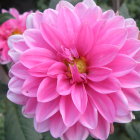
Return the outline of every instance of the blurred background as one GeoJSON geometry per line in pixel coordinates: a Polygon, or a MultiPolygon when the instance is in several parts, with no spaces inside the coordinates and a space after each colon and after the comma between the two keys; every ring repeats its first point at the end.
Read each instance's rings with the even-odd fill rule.
{"type": "MultiPolygon", "coordinates": [[[[11,103],[7,101],[4,95],[7,91],[7,86],[1,83],[1,80],[0,83],[0,140],[55,140],[55,139],[51,137],[49,133],[39,134],[34,131],[32,120],[27,119],[22,116],[20,107],[11,103]]],[[[95,0],[98,5],[99,5],[105,10],[112,8],[113,8],[114,11],[119,11],[120,14],[127,18],[131,17],[135,19],[137,22],[138,27],[140,27],[140,0],[95,0]]],[[[56,4],[60,1],[58,0],[0,0],[0,9],[8,9],[12,7],[16,8],[22,13],[25,11],[33,10],[34,12],[37,8],[38,9],[42,11],[47,8],[55,8],[56,4]]],[[[115,133],[110,136],[108,140],[140,140],[140,113],[136,112],[135,114],[136,116],[136,120],[131,123],[127,124],[115,124],[115,133]]],[[[75,5],[77,3],[81,1],[82,0],[66,0],[68,1],[75,5]]],[[[93,140],[93,138],[89,137],[88,140],[93,140]]]]}

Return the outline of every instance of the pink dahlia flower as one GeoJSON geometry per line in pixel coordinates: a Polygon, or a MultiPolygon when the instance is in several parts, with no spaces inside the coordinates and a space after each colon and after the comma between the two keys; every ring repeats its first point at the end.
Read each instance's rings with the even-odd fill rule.
{"type": "Polygon", "coordinates": [[[140,111],[140,95],[137,89],[140,87],[140,42],[138,39],[138,35],[139,31],[134,20],[132,19],[125,19],[121,16],[117,15],[111,10],[104,12],[91,0],[86,0],[77,4],[75,7],[66,1],[62,1],[57,5],[56,10],[50,9],[45,10],[43,13],[38,12],[29,16],[27,20],[27,25],[28,29],[21,35],[14,35],[9,38],[9,46],[13,48],[13,51],[10,51],[10,55],[15,62],[10,71],[11,79],[9,83],[9,91],[7,95],[10,100],[23,106],[23,114],[27,117],[34,118],[34,127],[39,132],[43,132],[50,131],[51,135],[56,138],[60,137],[63,140],[85,140],[90,135],[95,138],[103,140],[107,139],[109,135],[113,130],[113,122],[124,123],[129,123],[134,117],[132,111],[140,111]]]}
{"type": "Polygon", "coordinates": [[[14,8],[13,8],[9,9],[9,11],[3,10],[2,9],[2,13],[10,13],[14,18],[15,19],[11,19],[5,22],[1,25],[0,26],[0,63],[3,64],[9,63],[11,60],[9,56],[8,55],[9,48],[7,42],[9,36],[16,34],[22,34],[23,32],[26,28],[25,24],[26,18],[28,13],[27,12],[22,15],[20,15],[18,11],[14,8]]]}

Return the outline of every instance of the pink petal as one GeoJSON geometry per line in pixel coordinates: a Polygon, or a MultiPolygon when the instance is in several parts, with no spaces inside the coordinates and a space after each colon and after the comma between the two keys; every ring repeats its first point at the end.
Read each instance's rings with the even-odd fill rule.
{"type": "MultiPolygon", "coordinates": [[[[88,26],[92,28],[92,26],[93,28],[96,23],[97,23],[98,19],[100,19],[102,15],[102,9],[100,7],[96,6],[94,7],[90,7],[92,8],[87,9],[82,19],[82,23],[86,25],[84,26],[88,26]],[[94,19],[94,23],[93,21],[94,19]]],[[[92,37],[93,35],[93,31],[90,33],[92,33],[92,37]]],[[[92,39],[93,42],[93,37],[92,39]]],[[[90,30],[92,30],[91,28],[90,30]]]]}
{"type": "Polygon", "coordinates": [[[83,84],[75,84],[72,89],[71,94],[73,102],[76,107],[79,111],[79,112],[84,113],[87,107],[88,98],[87,97],[87,93],[83,84]]]}
{"type": "Polygon", "coordinates": [[[110,124],[100,115],[99,114],[98,124],[96,128],[97,129],[90,129],[90,134],[94,137],[104,140],[108,138],[110,131],[110,124]]]}
{"type": "Polygon", "coordinates": [[[8,45],[9,47],[14,49],[19,52],[21,52],[27,49],[28,48],[24,41],[24,39],[22,35],[13,35],[9,37],[8,40],[8,45]]]}
{"type": "Polygon", "coordinates": [[[61,8],[66,7],[70,9],[74,9],[74,6],[70,3],[66,1],[61,1],[57,4],[56,9],[58,11],[62,10],[61,9],[61,8]]]}
{"type": "Polygon", "coordinates": [[[34,18],[35,13],[32,13],[28,15],[26,21],[26,27],[27,29],[34,28],[33,18],[34,18]]]}
{"type": "Polygon", "coordinates": [[[85,25],[81,26],[81,28],[78,34],[77,41],[77,46],[76,44],[77,48],[77,49],[80,55],[81,54],[83,56],[84,56],[92,49],[93,45],[93,38],[89,38],[92,36],[93,36],[92,30],[90,28],[86,23],[85,25]]]}
{"type": "Polygon", "coordinates": [[[111,94],[109,96],[113,102],[116,110],[116,114],[119,116],[124,116],[129,114],[129,108],[127,99],[123,93],[124,92],[120,91],[119,92],[111,94]]]}
{"type": "Polygon", "coordinates": [[[62,96],[60,102],[60,112],[62,116],[62,118],[64,122],[65,125],[67,126],[71,126],[77,122],[80,116],[80,114],[77,109],[73,103],[73,102],[70,96],[62,96]]]}
{"type": "Polygon", "coordinates": [[[75,41],[77,34],[79,30],[80,25],[80,21],[78,17],[71,9],[64,7],[62,8],[61,9],[58,14],[58,27],[62,34],[63,34],[62,38],[63,42],[67,48],[68,47],[75,45],[75,41]]]}
{"type": "Polygon", "coordinates": [[[120,46],[120,47],[125,43],[127,36],[127,30],[123,28],[115,28],[111,30],[110,30],[105,34],[103,35],[100,41],[100,43],[108,44],[117,45],[115,46],[120,46]],[[111,37],[113,39],[110,39],[110,35],[111,37]]]}
{"type": "Polygon", "coordinates": [[[61,95],[67,95],[71,93],[71,87],[69,79],[68,80],[67,76],[63,75],[58,75],[57,80],[57,89],[56,87],[57,92],[61,95]]]}
{"type": "Polygon", "coordinates": [[[26,104],[28,98],[25,96],[21,94],[17,94],[13,93],[10,91],[8,91],[7,96],[8,99],[13,102],[17,104],[22,105],[26,104]]]}
{"type": "Polygon", "coordinates": [[[109,63],[114,59],[118,52],[118,48],[116,46],[109,44],[105,44],[103,45],[95,46],[90,54],[88,54],[87,59],[87,60],[89,64],[89,66],[91,66],[98,67],[103,66],[109,63]]]}
{"type": "Polygon", "coordinates": [[[120,54],[107,66],[112,69],[113,75],[115,75],[116,77],[119,76],[117,77],[125,75],[132,71],[136,66],[136,64],[135,60],[127,56],[127,55],[120,54]]]}
{"type": "Polygon", "coordinates": [[[75,5],[75,9],[74,9],[76,13],[80,19],[82,21],[86,12],[87,12],[87,8],[88,9],[86,5],[81,2],[80,2],[75,5]]]}
{"type": "Polygon", "coordinates": [[[120,89],[120,84],[117,79],[113,78],[108,78],[104,80],[99,82],[89,82],[89,86],[96,91],[103,94],[107,94],[119,91],[120,89]]]}
{"type": "Polygon", "coordinates": [[[42,20],[42,16],[43,16],[42,12],[36,11],[35,15],[34,13],[33,23],[34,27],[38,29],[40,29],[40,26],[41,22],[40,21],[42,20]]]}
{"type": "Polygon", "coordinates": [[[23,105],[22,111],[23,115],[28,118],[33,118],[35,114],[36,110],[37,102],[36,98],[31,98],[29,99],[28,99],[27,103],[26,103],[24,107],[23,105]]]}
{"type": "Polygon", "coordinates": [[[96,3],[92,0],[84,0],[83,3],[88,7],[95,7],[96,5],[96,3]]]}
{"type": "Polygon", "coordinates": [[[113,10],[108,10],[104,12],[102,18],[107,19],[109,19],[115,16],[115,14],[113,10]]]}
{"type": "Polygon", "coordinates": [[[135,39],[130,38],[132,39],[126,40],[126,41],[120,52],[124,54],[127,54],[129,56],[134,56],[140,49],[139,45],[140,47],[140,41],[135,39]],[[132,46],[133,46],[133,47],[132,48],[132,46]]]}
{"type": "Polygon", "coordinates": [[[62,140],[72,140],[70,139],[75,140],[86,140],[89,134],[89,133],[85,127],[84,127],[79,123],[76,124],[70,128],[69,128],[67,132],[63,135],[62,140]]]}
{"type": "Polygon", "coordinates": [[[23,54],[20,59],[21,62],[25,67],[30,68],[35,67],[35,66],[44,62],[48,61],[49,58],[53,58],[53,55],[49,50],[41,48],[36,48],[34,49],[29,49],[23,53],[23,54]]]}
{"type": "Polygon", "coordinates": [[[39,102],[36,109],[36,121],[38,122],[42,122],[46,120],[55,114],[59,109],[59,100],[60,102],[59,98],[58,98],[54,100],[49,102],[43,103],[39,102]]]}
{"type": "Polygon", "coordinates": [[[16,62],[18,63],[15,63],[12,67],[10,71],[13,75],[21,79],[25,79],[29,77],[28,76],[27,68],[23,66],[20,62],[16,62]]]}
{"type": "Polygon", "coordinates": [[[90,129],[95,129],[97,125],[98,121],[98,114],[97,110],[93,104],[92,101],[89,100],[87,106],[86,110],[82,116],[81,115],[80,121],[82,125],[90,129]]]}
{"type": "Polygon", "coordinates": [[[139,111],[140,109],[140,94],[138,89],[123,89],[123,91],[128,101],[129,106],[130,110],[137,111],[139,111]]]}
{"type": "Polygon", "coordinates": [[[47,74],[51,76],[59,75],[65,73],[67,69],[66,65],[64,63],[60,62],[55,62],[57,63],[52,64],[48,70],[47,74]]]}
{"type": "Polygon", "coordinates": [[[21,88],[23,84],[23,80],[19,79],[15,77],[12,77],[9,82],[8,86],[10,91],[18,94],[19,93],[21,92],[21,88]]]}
{"type": "Polygon", "coordinates": [[[133,25],[127,25],[127,31],[128,37],[127,38],[129,39],[134,38],[134,39],[138,38],[139,30],[137,26],[133,25]]]}
{"type": "Polygon", "coordinates": [[[37,48],[35,47],[40,48],[47,48],[48,46],[48,45],[43,38],[39,30],[35,29],[29,29],[25,31],[23,35],[25,41],[30,48],[37,48]]]}
{"type": "Polygon", "coordinates": [[[134,119],[134,117],[132,113],[131,112],[127,115],[123,116],[116,116],[115,121],[115,122],[120,123],[129,123],[133,120],[131,119],[134,119]]]}
{"type": "Polygon", "coordinates": [[[49,120],[45,120],[45,121],[38,123],[40,122],[37,122],[34,118],[34,127],[36,131],[40,133],[49,131],[49,120]]]}
{"type": "Polygon", "coordinates": [[[134,71],[124,76],[118,78],[121,84],[121,87],[126,88],[133,88],[140,87],[140,75],[136,72],[134,71]]]}
{"type": "Polygon", "coordinates": [[[10,8],[9,11],[9,13],[13,15],[14,17],[19,18],[19,11],[18,13],[17,9],[14,8],[10,8]]]}
{"type": "Polygon", "coordinates": [[[133,58],[139,62],[140,62],[140,50],[138,50],[138,51],[134,56],[133,58]]]}
{"type": "Polygon", "coordinates": [[[48,102],[52,100],[53,100],[59,96],[57,92],[56,91],[56,79],[50,78],[48,77],[44,79],[39,86],[37,94],[37,98],[39,102],[48,102]]]}
{"type": "Polygon", "coordinates": [[[115,118],[116,110],[114,105],[112,101],[109,97],[110,96],[100,94],[91,89],[87,89],[88,91],[88,92],[92,98],[92,100],[98,110],[103,117],[109,122],[113,122],[115,118]]]}
{"type": "Polygon", "coordinates": [[[30,75],[37,77],[46,77],[47,75],[48,70],[51,66],[52,65],[55,63],[56,63],[56,61],[52,59],[48,59],[47,61],[40,64],[38,64],[27,71],[31,74],[30,75]]]}
{"type": "Polygon", "coordinates": [[[94,82],[99,81],[101,81],[106,79],[107,78],[108,78],[112,71],[111,69],[104,67],[97,68],[95,67],[89,67],[88,69],[88,73],[87,78],[92,81],[96,81],[94,82]]]}
{"type": "Polygon", "coordinates": [[[61,50],[60,45],[61,47],[60,35],[61,37],[61,32],[57,31],[59,30],[54,27],[57,27],[56,22],[57,24],[57,15],[56,11],[49,9],[48,10],[44,10],[46,11],[44,12],[41,26],[41,33],[43,36],[43,37],[45,40],[50,46],[52,48],[55,50],[59,50],[57,51],[61,50]]]}
{"type": "Polygon", "coordinates": [[[140,73],[140,62],[137,62],[137,66],[136,66],[135,70],[139,75],[140,73]]]}
{"type": "Polygon", "coordinates": [[[60,114],[61,113],[58,113],[54,115],[50,120],[50,131],[53,137],[56,138],[60,137],[64,134],[67,129],[67,128],[64,123],[60,114]]]}
{"type": "Polygon", "coordinates": [[[42,80],[43,79],[32,77],[31,76],[29,77],[25,80],[23,85],[22,88],[22,92],[25,96],[30,97],[37,97],[38,86],[39,86],[42,80]]]}

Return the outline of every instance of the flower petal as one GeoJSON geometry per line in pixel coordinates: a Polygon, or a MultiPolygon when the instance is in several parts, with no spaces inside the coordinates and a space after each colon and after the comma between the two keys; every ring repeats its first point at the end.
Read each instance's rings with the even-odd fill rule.
{"type": "Polygon", "coordinates": [[[97,110],[91,101],[89,99],[86,110],[82,116],[81,115],[80,121],[82,125],[90,129],[95,129],[97,127],[98,119],[98,115],[97,110]]]}
{"type": "Polygon", "coordinates": [[[79,123],[76,124],[70,128],[69,128],[67,132],[63,135],[62,140],[72,140],[70,139],[75,140],[83,140],[87,139],[89,133],[88,130],[79,123]]]}
{"type": "Polygon", "coordinates": [[[23,66],[20,62],[16,62],[18,63],[15,63],[12,67],[10,71],[13,75],[21,79],[25,79],[28,78],[29,75],[27,71],[27,68],[23,66]]]}
{"type": "Polygon", "coordinates": [[[125,96],[122,91],[119,91],[119,92],[111,94],[109,96],[112,100],[114,104],[116,111],[116,115],[120,116],[124,116],[129,114],[130,111],[129,110],[128,102],[126,97],[125,96]]]}
{"type": "Polygon", "coordinates": [[[97,68],[95,67],[92,67],[88,68],[88,73],[87,78],[92,81],[96,81],[94,82],[98,81],[96,82],[101,81],[105,79],[111,74],[112,70],[108,68],[104,67],[97,68]]]}
{"type": "Polygon", "coordinates": [[[62,96],[60,102],[60,112],[62,116],[64,123],[66,126],[71,126],[77,122],[80,116],[80,114],[77,109],[73,103],[73,102],[70,96],[62,96]],[[72,111],[69,111],[70,110],[72,111]]]}
{"type": "Polygon", "coordinates": [[[119,82],[120,80],[121,86],[121,87],[126,88],[133,88],[140,87],[140,75],[136,72],[134,71],[124,76],[118,78],[119,82]]]}
{"type": "Polygon", "coordinates": [[[67,68],[65,64],[61,62],[57,62],[53,64],[52,64],[48,70],[47,74],[51,76],[55,76],[56,74],[56,76],[62,74],[66,72],[67,68]]]}
{"type": "Polygon", "coordinates": [[[87,97],[87,93],[85,88],[83,84],[75,84],[72,89],[71,92],[72,99],[74,104],[79,111],[79,112],[84,113],[87,107],[88,98],[87,97]]]}
{"type": "Polygon", "coordinates": [[[55,114],[59,109],[59,100],[60,102],[59,98],[58,98],[54,100],[49,102],[43,103],[39,102],[36,109],[36,121],[38,122],[42,122],[46,120],[55,114]]]}
{"type": "Polygon", "coordinates": [[[22,111],[23,115],[28,118],[33,118],[35,114],[36,110],[37,102],[36,98],[31,98],[29,99],[28,99],[27,103],[26,103],[24,107],[23,105],[22,111]]]}
{"type": "Polygon", "coordinates": [[[80,21],[78,17],[73,11],[73,10],[70,9],[66,7],[63,7],[63,9],[62,7],[58,13],[58,24],[59,32],[60,30],[62,34],[61,38],[64,44],[64,46],[68,47],[69,48],[71,46],[75,45],[75,41],[77,34],[79,30],[80,25],[80,21]]]}
{"type": "Polygon", "coordinates": [[[100,94],[96,92],[90,88],[88,89],[88,93],[89,93],[91,97],[93,102],[100,113],[108,122],[112,122],[114,121],[116,112],[115,107],[112,101],[109,97],[110,96],[100,94]]]}
{"type": "Polygon", "coordinates": [[[48,61],[48,59],[53,58],[54,58],[53,54],[48,50],[43,48],[37,48],[33,49],[29,49],[22,54],[24,55],[21,55],[20,61],[25,67],[30,68],[35,67],[35,66],[44,62],[48,61]]]}
{"type": "Polygon", "coordinates": [[[21,92],[21,88],[23,84],[24,81],[15,77],[12,77],[9,82],[8,86],[10,91],[18,94],[19,93],[21,92]]]}
{"type": "Polygon", "coordinates": [[[31,76],[29,77],[25,80],[23,85],[22,88],[22,92],[25,96],[30,97],[37,97],[37,93],[38,87],[40,84],[42,80],[43,79],[32,77],[31,76]]]}
{"type": "Polygon", "coordinates": [[[48,77],[44,79],[39,86],[37,93],[37,100],[40,102],[48,102],[52,100],[53,100],[59,96],[57,92],[56,91],[56,79],[50,78],[48,77]]]}
{"type": "Polygon", "coordinates": [[[92,53],[91,51],[89,55],[88,53],[87,60],[88,62],[90,67],[92,66],[96,67],[100,67],[105,65],[109,63],[114,59],[118,52],[118,48],[116,46],[109,44],[103,44],[105,45],[94,46],[93,50],[92,48],[92,53]]]}
{"type": "Polygon", "coordinates": [[[43,38],[39,30],[35,29],[29,29],[25,31],[23,35],[25,41],[27,45],[31,48],[37,48],[35,47],[40,48],[47,48],[48,46],[48,45],[43,38]]]}
{"type": "Polygon", "coordinates": [[[40,133],[49,131],[49,119],[39,123],[40,122],[37,122],[34,118],[34,127],[36,131],[40,133]]]}
{"type": "Polygon", "coordinates": [[[120,84],[118,80],[114,78],[108,78],[104,80],[99,82],[89,82],[89,86],[96,91],[103,94],[107,94],[119,91],[120,89],[120,84]]]}
{"type": "Polygon", "coordinates": [[[53,137],[56,138],[60,137],[64,134],[62,133],[66,133],[64,132],[68,129],[67,128],[64,123],[60,114],[61,113],[56,113],[50,120],[50,131],[53,137]]]}
{"type": "Polygon", "coordinates": [[[8,91],[7,96],[8,99],[13,102],[17,104],[22,105],[26,104],[26,103],[28,99],[27,97],[21,94],[17,94],[13,93],[10,91],[8,91]]]}
{"type": "Polygon", "coordinates": [[[120,54],[107,66],[112,69],[113,75],[115,75],[117,77],[118,76],[122,76],[127,74],[131,71],[136,67],[136,63],[135,60],[126,55],[120,54]]]}
{"type": "Polygon", "coordinates": [[[62,9],[60,8],[66,7],[70,9],[74,9],[74,6],[70,3],[66,1],[61,1],[57,4],[56,9],[58,11],[62,9]]]}
{"type": "Polygon", "coordinates": [[[76,44],[77,48],[77,49],[79,53],[80,54],[84,56],[92,49],[93,45],[93,38],[90,38],[90,36],[93,36],[93,33],[89,26],[86,24],[84,24],[82,25],[77,37],[77,46],[76,44]]]}
{"type": "Polygon", "coordinates": [[[126,40],[125,44],[124,45],[120,51],[120,52],[129,56],[134,56],[140,49],[139,45],[140,47],[140,40],[132,39],[133,38],[126,40]],[[132,48],[132,46],[133,46],[133,47],[132,48]]]}
{"type": "Polygon", "coordinates": [[[135,111],[140,111],[140,96],[139,89],[123,89],[123,91],[128,101],[129,106],[130,110],[135,111]]]}
{"type": "Polygon", "coordinates": [[[63,75],[58,75],[57,80],[57,89],[56,89],[59,94],[62,95],[67,95],[71,93],[71,87],[69,79],[68,80],[67,76],[63,75]]]}
{"type": "Polygon", "coordinates": [[[110,124],[100,115],[99,114],[98,120],[98,124],[96,129],[91,129],[89,130],[91,135],[94,137],[104,140],[108,138],[110,131],[110,124]]]}

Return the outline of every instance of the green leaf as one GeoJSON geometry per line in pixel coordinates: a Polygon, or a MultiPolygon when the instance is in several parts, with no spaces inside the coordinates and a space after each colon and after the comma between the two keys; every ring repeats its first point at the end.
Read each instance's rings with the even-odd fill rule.
{"type": "Polygon", "coordinates": [[[60,0],[51,0],[49,6],[49,8],[51,8],[55,9],[56,7],[56,6],[60,0]]]}
{"type": "Polygon", "coordinates": [[[3,13],[1,14],[0,15],[0,24],[4,23],[6,21],[12,18],[14,18],[11,14],[7,13],[3,13]]]}
{"type": "Polygon", "coordinates": [[[130,17],[129,13],[128,8],[125,2],[121,5],[121,6],[119,10],[119,14],[125,17],[125,18],[129,18],[130,17]]]}
{"type": "Polygon", "coordinates": [[[40,140],[42,138],[41,135],[36,132],[35,131],[33,127],[33,121],[30,119],[28,119],[24,118],[22,114],[21,113],[21,108],[18,107],[20,106],[15,105],[8,101],[7,100],[6,106],[5,123],[5,140],[40,140]]]}
{"type": "Polygon", "coordinates": [[[7,93],[8,87],[7,85],[0,82],[0,94],[4,94],[7,93]]]}
{"type": "Polygon", "coordinates": [[[140,140],[140,122],[132,122],[127,124],[126,123],[125,127],[127,134],[134,140],[140,140]]]}
{"type": "Polygon", "coordinates": [[[43,139],[41,140],[61,140],[59,139],[54,138],[49,134],[51,133],[47,132],[42,134],[43,135],[43,139]]]}

